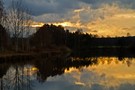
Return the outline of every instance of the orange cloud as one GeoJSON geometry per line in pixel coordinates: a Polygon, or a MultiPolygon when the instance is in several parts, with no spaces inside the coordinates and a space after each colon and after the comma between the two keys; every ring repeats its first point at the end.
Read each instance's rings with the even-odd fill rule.
{"type": "Polygon", "coordinates": [[[32,22],[31,25],[31,27],[42,27],[44,24],[45,23],[39,22],[32,22]]]}

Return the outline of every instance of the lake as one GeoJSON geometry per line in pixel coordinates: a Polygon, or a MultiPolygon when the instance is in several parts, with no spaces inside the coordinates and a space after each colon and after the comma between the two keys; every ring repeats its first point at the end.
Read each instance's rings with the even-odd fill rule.
{"type": "Polygon", "coordinates": [[[126,57],[106,56],[101,56],[95,57],[89,56],[91,57],[85,57],[72,56],[68,57],[55,57],[43,58],[45,59],[40,58],[35,60],[24,60],[17,62],[8,61],[0,63],[0,82],[1,90],[135,90],[135,58],[133,57],[126,57]]]}

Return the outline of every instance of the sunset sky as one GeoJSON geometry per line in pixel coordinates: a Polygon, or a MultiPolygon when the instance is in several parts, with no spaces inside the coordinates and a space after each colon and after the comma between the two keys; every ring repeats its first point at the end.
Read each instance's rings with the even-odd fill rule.
{"type": "MultiPolygon", "coordinates": [[[[70,31],[74,31],[77,29],[83,29],[84,32],[92,33],[93,34],[97,34],[100,36],[126,36],[128,32],[129,34],[133,36],[135,35],[135,0],[23,0],[23,4],[30,9],[31,13],[30,13],[34,18],[34,22],[37,22],[37,24],[44,25],[41,23],[51,23],[57,25],[61,25],[70,30],[70,31]]],[[[11,0],[4,0],[5,6],[6,7],[8,7],[10,4],[11,0]]]]}

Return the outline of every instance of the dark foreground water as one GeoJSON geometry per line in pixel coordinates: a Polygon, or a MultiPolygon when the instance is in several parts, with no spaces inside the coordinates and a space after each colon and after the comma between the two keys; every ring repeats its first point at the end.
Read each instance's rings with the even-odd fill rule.
{"type": "Polygon", "coordinates": [[[77,57],[70,57],[66,58],[56,57],[42,59],[27,61],[29,60],[18,61],[20,62],[14,62],[10,61],[8,62],[4,62],[0,64],[0,86],[1,90],[135,90],[135,58],[133,57],[128,58],[128,57],[119,58],[117,57],[105,57],[101,56],[99,57],[87,57],[83,58],[77,57]]]}

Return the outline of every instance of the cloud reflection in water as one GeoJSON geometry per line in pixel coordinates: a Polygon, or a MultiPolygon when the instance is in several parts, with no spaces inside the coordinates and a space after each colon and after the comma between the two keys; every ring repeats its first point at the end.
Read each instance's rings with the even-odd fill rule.
{"type": "Polygon", "coordinates": [[[47,82],[45,82],[41,84],[37,82],[36,83],[36,90],[45,90],[43,89],[50,90],[134,90],[135,88],[135,70],[134,72],[135,66],[135,59],[130,59],[126,58],[122,61],[120,61],[116,58],[112,57],[113,58],[97,58],[98,62],[98,65],[94,65],[87,67],[82,67],[78,69],[74,68],[70,68],[69,70],[65,70],[65,72],[63,75],[59,75],[52,77],[48,77],[46,81],[47,82]]]}

